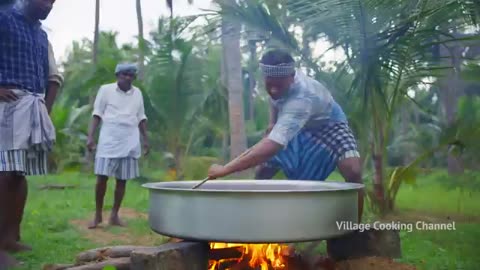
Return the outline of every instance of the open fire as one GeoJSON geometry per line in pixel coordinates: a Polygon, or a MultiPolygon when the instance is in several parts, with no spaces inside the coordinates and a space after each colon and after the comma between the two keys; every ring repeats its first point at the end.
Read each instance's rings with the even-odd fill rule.
{"type": "Polygon", "coordinates": [[[245,244],[223,243],[210,243],[210,248],[215,251],[215,256],[210,258],[209,265],[209,270],[272,270],[287,269],[287,264],[285,257],[288,253],[288,246],[279,244],[245,244]]]}

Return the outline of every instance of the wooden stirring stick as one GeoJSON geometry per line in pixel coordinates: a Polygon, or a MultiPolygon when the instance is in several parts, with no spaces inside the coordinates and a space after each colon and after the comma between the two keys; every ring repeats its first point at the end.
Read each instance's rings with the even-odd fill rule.
{"type": "MultiPolygon", "coordinates": [[[[243,157],[249,153],[250,153],[253,148],[254,147],[247,149],[247,150],[237,157],[231,161],[226,165],[224,166],[227,166],[233,162],[243,157]]],[[[193,187],[192,189],[196,189],[202,185],[209,180],[211,179],[207,176],[203,181],[193,187]]]]}

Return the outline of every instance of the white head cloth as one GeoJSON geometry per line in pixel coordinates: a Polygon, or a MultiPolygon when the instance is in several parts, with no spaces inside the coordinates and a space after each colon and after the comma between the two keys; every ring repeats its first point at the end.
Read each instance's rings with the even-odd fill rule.
{"type": "Polygon", "coordinates": [[[135,73],[137,72],[137,68],[136,64],[126,63],[122,63],[117,65],[115,70],[115,74],[117,74],[121,72],[129,71],[135,73]]]}
{"type": "Polygon", "coordinates": [[[284,63],[277,65],[267,65],[260,63],[260,67],[262,72],[265,77],[287,77],[293,75],[295,72],[295,63],[284,63]]]}

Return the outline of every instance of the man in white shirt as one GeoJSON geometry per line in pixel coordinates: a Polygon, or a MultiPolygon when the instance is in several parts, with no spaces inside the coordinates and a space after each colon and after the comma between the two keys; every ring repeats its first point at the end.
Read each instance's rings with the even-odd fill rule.
{"type": "Polygon", "coordinates": [[[118,64],[115,73],[117,77],[117,82],[101,86],[97,94],[94,105],[93,116],[88,135],[87,147],[91,151],[96,150],[94,171],[97,176],[96,193],[96,211],[94,219],[89,225],[90,229],[96,228],[102,221],[103,202],[109,176],[117,179],[113,207],[109,221],[110,225],[124,226],[118,215],[119,210],[125,191],[126,180],[133,179],[139,176],[139,169],[138,160],[141,156],[140,134],[141,134],[144,148],[144,155],[148,154],[149,149],[146,124],[146,118],[142,92],[132,84],[136,77],[137,69],[134,64],[118,64]],[[102,124],[99,137],[98,146],[95,145],[94,134],[100,122],[102,124]]]}

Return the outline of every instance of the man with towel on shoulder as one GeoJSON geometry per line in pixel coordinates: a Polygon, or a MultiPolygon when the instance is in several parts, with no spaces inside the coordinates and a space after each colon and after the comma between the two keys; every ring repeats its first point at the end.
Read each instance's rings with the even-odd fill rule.
{"type": "MultiPolygon", "coordinates": [[[[0,250],[14,252],[30,250],[29,246],[20,243],[20,227],[28,194],[27,175],[43,175],[47,173],[47,155],[52,149],[55,139],[55,129],[50,119],[49,114],[54,102],[58,89],[63,82],[63,78],[57,72],[47,34],[41,27],[41,21],[47,18],[53,6],[54,0],[22,0],[16,5],[3,8],[0,12],[0,250]]],[[[7,262],[5,254],[0,254],[0,268],[13,262],[7,262]]]]}
{"type": "MultiPolygon", "coordinates": [[[[266,89],[271,99],[271,116],[269,128],[266,137],[256,144],[248,154],[230,163],[226,166],[216,165],[211,165],[208,176],[212,179],[219,178],[237,172],[257,166],[256,179],[271,179],[280,168],[289,180],[313,180],[324,181],[337,167],[347,182],[362,183],[360,155],[357,149],[356,141],[349,127],[345,114],[341,108],[334,100],[327,88],[317,81],[308,77],[296,69],[294,60],[290,54],[281,50],[272,50],[264,55],[260,62],[260,67],[263,74],[266,89]]],[[[362,216],[364,191],[359,193],[359,220],[362,216]]]]}
{"type": "Polygon", "coordinates": [[[118,64],[115,71],[117,82],[101,86],[97,94],[93,111],[93,116],[88,135],[87,147],[92,152],[96,147],[95,166],[94,172],[97,176],[96,191],[96,211],[94,219],[88,227],[92,229],[97,227],[102,221],[103,202],[109,177],[116,177],[116,185],[113,206],[109,221],[110,225],[125,226],[119,217],[119,211],[125,192],[126,180],[132,179],[139,176],[139,167],[138,160],[141,156],[140,133],[143,141],[144,152],[147,156],[149,149],[146,124],[147,118],[145,114],[143,96],[140,90],[132,85],[137,73],[136,64],[118,64]],[[95,144],[94,135],[100,123],[102,123],[97,148],[95,144]]]}

